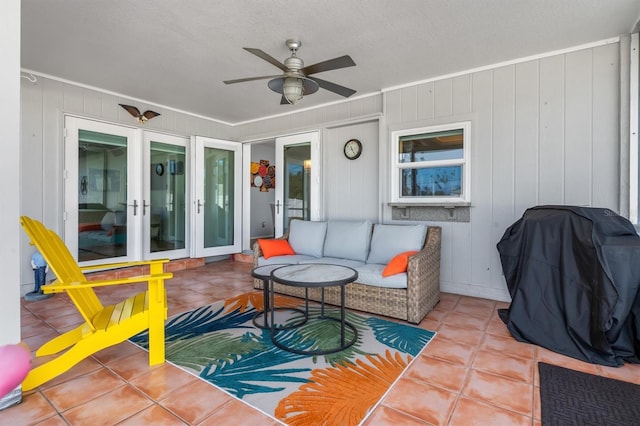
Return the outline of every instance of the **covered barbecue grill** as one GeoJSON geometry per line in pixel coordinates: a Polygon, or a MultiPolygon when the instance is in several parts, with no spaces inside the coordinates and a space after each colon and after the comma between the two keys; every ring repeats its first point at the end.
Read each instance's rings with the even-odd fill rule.
{"type": "Polygon", "coordinates": [[[629,221],[608,209],[565,206],[538,206],[526,210],[522,218],[508,228],[497,246],[500,255],[503,271],[512,300],[509,308],[501,311],[500,315],[513,337],[520,341],[533,343],[562,354],[588,362],[618,367],[625,362],[640,362],[640,238],[629,221]]]}

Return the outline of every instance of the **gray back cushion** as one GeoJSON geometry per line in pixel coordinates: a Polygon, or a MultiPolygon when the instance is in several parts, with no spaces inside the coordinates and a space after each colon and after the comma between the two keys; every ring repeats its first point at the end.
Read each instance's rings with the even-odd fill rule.
{"type": "Polygon", "coordinates": [[[426,224],[408,225],[393,225],[375,224],[371,242],[371,249],[366,263],[387,264],[395,255],[407,251],[420,251],[423,247],[427,229],[426,224]]]}
{"type": "Polygon", "coordinates": [[[103,217],[101,220],[101,228],[106,231],[110,231],[113,226],[115,222],[115,213],[111,212],[107,212],[103,217]]]}
{"type": "Polygon", "coordinates": [[[307,255],[317,257],[323,257],[323,248],[326,234],[327,222],[314,222],[295,219],[290,222],[289,236],[288,240],[293,250],[296,254],[307,255]]]}
{"type": "Polygon", "coordinates": [[[359,221],[339,221],[329,220],[327,227],[327,234],[324,249],[324,256],[338,258],[355,260],[365,262],[369,252],[372,224],[369,220],[359,221]]]}

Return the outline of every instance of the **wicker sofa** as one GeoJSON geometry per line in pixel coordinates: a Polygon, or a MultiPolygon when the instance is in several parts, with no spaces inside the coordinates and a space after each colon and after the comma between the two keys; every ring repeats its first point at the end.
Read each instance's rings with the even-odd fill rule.
{"type": "MultiPolygon", "coordinates": [[[[440,262],[441,228],[436,226],[416,225],[375,225],[367,221],[344,221],[308,222],[293,220],[290,224],[290,230],[283,238],[288,240],[295,254],[274,256],[265,258],[258,242],[254,244],[254,266],[270,264],[323,263],[339,264],[352,267],[358,271],[358,279],[345,287],[345,304],[347,308],[396,318],[418,324],[440,300],[440,262]],[[390,253],[399,253],[414,250],[418,252],[408,258],[407,272],[387,277],[381,276],[390,253]],[[318,228],[309,233],[311,226],[318,228]],[[325,224],[325,232],[320,230],[325,224]]],[[[304,288],[275,284],[275,292],[304,298],[304,288]]],[[[325,302],[336,305],[340,303],[340,287],[327,287],[325,291],[325,302]]],[[[318,302],[321,298],[321,290],[312,287],[309,291],[309,298],[318,302]]],[[[254,288],[262,289],[262,280],[255,279],[254,288]]]]}

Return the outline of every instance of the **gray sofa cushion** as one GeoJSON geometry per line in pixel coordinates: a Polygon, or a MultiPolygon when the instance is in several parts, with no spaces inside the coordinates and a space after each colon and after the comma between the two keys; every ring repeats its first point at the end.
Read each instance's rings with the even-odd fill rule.
{"type": "Polygon", "coordinates": [[[365,265],[365,262],[341,258],[325,257],[321,258],[313,258],[309,259],[301,260],[297,263],[308,264],[312,263],[321,264],[330,264],[344,266],[354,268],[354,269],[359,267],[365,265]]]}
{"type": "Polygon", "coordinates": [[[357,282],[363,284],[380,287],[391,288],[407,288],[407,273],[401,273],[386,277],[381,276],[385,266],[385,265],[369,263],[355,268],[358,273],[358,277],[357,282]]]}
{"type": "Polygon", "coordinates": [[[116,217],[114,212],[107,212],[103,217],[101,220],[101,226],[104,231],[110,231],[113,226],[115,222],[116,217]]]}
{"type": "Polygon", "coordinates": [[[326,234],[327,222],[321,221],[314,222],[295,219],[290,222],[289,236],[288,241],[295,253],[299,255],[306,255],[316,257],[323,257],[323,248],[326,234]]]}
{"type": "Polygon", "coordinates": [[[273,256],[267,259],[262,256],[258,257],[258,266],[277,264],[289,264],[306,263],[307,261],[318,260],[315,257],[306,255],[281,255],[279,256],[273,256]]]}
{"type": "Polygon", "coordinates": [[[328,223],[323,255],[327,257],[341,258],[365,262],[369,252],[371,236],[372,224],[369,220],[359,221],[348,221],[330,220],[328,223]]]}
{"type": "Polygon", "coordinates": [[[370,252],[366,262],[385,265],[396,255],[403,252],[412,250],[419,251],[422,249],[426,236],[427,226],[423,224],[409,225],[395,225],[375,224],[373,232],[370,252]]]}

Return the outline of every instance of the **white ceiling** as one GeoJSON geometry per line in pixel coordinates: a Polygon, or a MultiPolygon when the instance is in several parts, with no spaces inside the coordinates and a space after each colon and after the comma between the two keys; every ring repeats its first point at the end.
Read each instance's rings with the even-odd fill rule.
{"type": "Polygon", "coordinates": [[[246,47],[259,48],[282,62],[289,54],[284,40],[297,36],[303,43],[298,55],[309,65],[346,54],[352,57],[357,66],[313,75],[356,90],[354,97],[376,93],[386,88],[529,56],[607,39],[632,32],[640,16],[640,0],[207,0],[22,0],[22,21],[21,60],[23,69],[121,94],[144,101],[232,123],[242,122],[343,100],[340,96],[322,89],[293,106],[280,104],[280,96],[267,88],[267,79],[231,85],[224,85],[222,80],[281,74],[279,69],[242,49],[246,47]]]}

